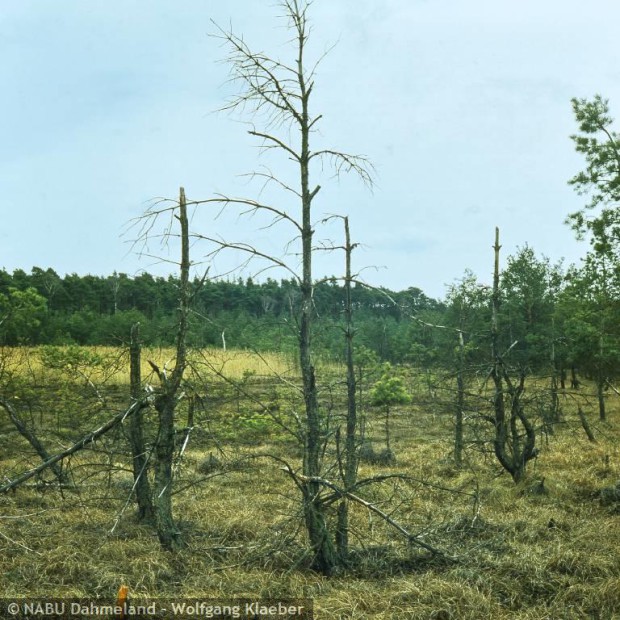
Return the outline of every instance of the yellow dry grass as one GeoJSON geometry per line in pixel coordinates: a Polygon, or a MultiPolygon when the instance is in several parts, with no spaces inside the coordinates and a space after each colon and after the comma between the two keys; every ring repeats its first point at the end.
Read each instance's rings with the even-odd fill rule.
{"type": "MultiPolygon", "coordinates": [[[[609,422],[592,421],[599,442],[588,443],[568,399],[564,402],[566,421],[541,449],[526,481],[517,488],[493,459],[469,449],[466,467],[458,471],[450,464],[451,418],[414,405],[395,411],[392,443],[398,462],[388,472],[398,472],[467,494],[451,494],[435,487],[397,482],[363,490],[364,495],[390,511],[402,524],[456,559],[452,561],[431,560],[359,505],[352,508],[354,567],[330,579],[308,571],[296,489],[272,459],[256,454],[278,454],[298,465],[297,452],[291,443],[260,437],[251,446],[240,447],[232,441],[221,444],[204,432],[194,435],[179,470],[179,484],[190,486],[175,497],[175,509],[188,547],[176,555],[162,552],[151,529],[136,522],[131,507],[122,512],[127,495],[128,470],[110,476],[101,466],[102,452],[86,450],[73,458],[72,469],[83,484],[79,493],[23,488],[0,498],[0,591],[6,596],[96,596],[112,602],[121,583],[127,584],[134,596],[238,598],[313,598],[318,619],[524,619],[620,618],[620,522],[617,507],[600,505],[598,490],[620,480],[620,407],[617,397],[609,395],[609,422]],[[214,452],[224,462],[237,463],[231,472],[201,481],[200,465],[214,452]],[[543,478],[546,494],[534,494],[532,483],[543,478]]],[[[10,471],[23,457],[0,438],[0,472],[10,471]]],[[[369,413],[370,435],[378,448],[382,442],[382,424],[378,412],[369,413]]],[[[360,477],[383,471],[374,465],[362,464],[360,477]]],[[[126,457],[117,453],[113,464],[129,467],[126,457]]],[[[220,415],[235,416],[231,404],[220,415]]],[[[165,351],[156,363],[165,361],[165,351]]]]}
{"type": "MultiPolygon", "coordinates": [[[[290,378],[299,375],[299,365],[297,356],[278,352],[257,352],[249,350],[210,348],[189,350],[190,372],[210,377],[221,375],[234,380],[240,380],[249,375],[290,378]]],[[[105,362],[105,369],[100,370],[95,366],[86,368],[86,374],[98,376],[105,375],[106,381],[119,384],[129,384],[129,361],[128,350],[103,346],[81,347],[58,346],[53,348],[63,353],[75,349],[100,356],[105,362]]],[[[0,350],[2,369],[26,376],[30,374],[40,376],[49,370],[41,360],[42,347],[6,347],[0,350]]],[[[175,350],[170,347],[143,347],[142,352],[142,377],[152,377],[153,373],[149,360],[163,370],[169,370],[175,366],[175,350]]],[[[338,364],[330,360],[319,357],[315,362],[318,371],[333,371],[341,368],[338,364]]]]}

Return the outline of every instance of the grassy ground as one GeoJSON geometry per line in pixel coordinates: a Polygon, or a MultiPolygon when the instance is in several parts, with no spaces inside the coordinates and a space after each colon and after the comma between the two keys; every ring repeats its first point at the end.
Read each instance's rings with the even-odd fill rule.
{"type": "MultiPolygon", "coordinates": [[[[270,454],[283,456],[298,466],[298,448],[246,398],[225,384],[212,385],[205,398],[205,408],[179,468],[175,508],[188,546],[177,555],[162,552],[151,529],[136,522],[131,503],[127,504],[132,479],[121,432],[74,456],[69,466],[79,489],[62,491],[32,484],[0,497],[0,591],[6,596],[96,596],[113,602],[119,584],[126,583],[133,594],[155,597],[242,597],[313,598],[317,618],[440,618],[555,619],[620,617],[620,512],[618,502],[600,503],[600,490],[620,480],[619,444],[620,402],[610,393],[608,423],[592,420],[598,443],[588,442],[575,415],[571,398],[563,398],[565,418],[531,466],[528,479],[517,488],[489,455],[471,447],[467,452],[467,464],[460,472],[451,465],[451,419],[427,397],[394,412],[392,446],[398,462],[392,467],[363,463],[359,476],[400,472],[434,486],[394,478],[363,493],[426,542],[445,551],[447,558],[431,558],[360,506],[353,506],[353,563],[349,570],[329,579],[309,571],[296,491],[270,454]]],[[[0,424],[0,473],[10,477],[37,461],[3,419],[0,424]]],[[[258,380],[246,384],[285,416],[298,406],[290,392],[258,380]]],[[[58,432],[55,413],[46,440],[52,449],[67,442],[72,428],[65,418],[58,432]]],[[[380,450],[384,432],[379,411],[369,411],[369,436],[380,450]]],[[[106,411],[93,411],[78,424],[85,427],[105,418],[106,411]]],[[[35,410],[33,422],[47,419],[35,410]]]]}

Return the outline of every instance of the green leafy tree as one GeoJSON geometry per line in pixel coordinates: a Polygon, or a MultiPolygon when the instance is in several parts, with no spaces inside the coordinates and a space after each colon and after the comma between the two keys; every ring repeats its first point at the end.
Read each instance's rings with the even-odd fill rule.
{"type": "Polygon", "coordinates": [[[620,366],[620,327],[618,321],[620,309],[620,282],[618,270],[606,257],[589,253],[580,269],[574,269],[570,272],[568,285],[561,298],[560,310],[565,317],[565,330],[568,343],[568,353],[571,363],[577,366],[585,374],[594,378],[596,383],[600,418],[604,420],[606,416],[604,392],[607,382],[616,377],[620,366]]]}
{"type": "Polygon", "coordinates": [[[499,327],[501,332],[510,338],[504,345],[509,346],[516,342],[511,354],[513,360],[520,365],[538,372],[549,369],[552,362],[552,353],[555,336],[555,326],[554,315],[557,296],[563,280],[561,265],[552,265],[547,257],[538,258],[533,249],[527,245],[512,256],[508,257],[506,268],[502,271],[500,283],[502,299],[502,314],[499,327]]]}
{"type": "Polygon", "coordinates": [[[591,100],[573,98],[572,103],[573,111],[579,127],[579,133],[571,136],[577,151],[585,156],[586,168],[573,177],[569,182],[579,194],[590,196],[590,201],[585,207],[569,215],[568,222],[581,238],[587,233],[591,233],[591,240],[595,253],[618,256],[620,248],[620,212],[617,207],[620,196],[620,136],[612,128],[613,120],[609,113],[609,101],[598,94],[591,100]],[[594,215],[587,214],[594,211],[594,215]]]}
{"type": "MultiPolygon", "coordinates": [[[[448,288],[446,300],[446,309],[443,319],[446,325],[455,329],[463,334],[465,359],[463,361],[468,365],[486,365],[488,356],[488,325],[490,318],[490,288],[480,283],[474,273],[470,270],[466,270],[462,278],[448,288]]],[[[453,330],[440,330],[439,335],[442,342],[441,349],[444,353],[442,362],[449,367],[454,367],[455,358],[460,357],[460,350],[455,349],[456,341],[453,330]]]]}
{"type": "Polygon", "coordinates": [[[409,403],[411,399],[410,395],[406,391],[402,377],[395,374],[394,370],[390,363],[387,362],[383,365],[381,378],[375,384],[371,392],[371,401],[373,405],[383,408],[385,416],[386,456],[384,460],[393,462],[395,459],[390,444],[390,417],[392,408],[396,405],[401,405],[409,403]]]}
{"type": "Polygon", "coordinates": [[[11,286],[6,294],[0,294],[0,342],[10,345],[22,344],[34,341],[36,337],[36,332],[47,310],[46,299],[30,286],[23,291],[11,286]]]}

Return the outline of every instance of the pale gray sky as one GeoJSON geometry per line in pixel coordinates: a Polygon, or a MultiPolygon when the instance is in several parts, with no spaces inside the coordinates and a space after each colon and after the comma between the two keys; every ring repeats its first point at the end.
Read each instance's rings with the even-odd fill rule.
{"type": "MultiPolygon", "coordinates": [[[[315,220],[334,212],[350,215],[354,238],[366,246],[356,255],[357,264],[381,267],[364,273],[369,282],[399,289],[415,285],[436,298],[469,266],[486,281],[492,266],[493,228],[500,225],[506,254],[527,243],[551,258],[575,261],[585,250],[562,220],[584,202],[566,183],[583,165],[568,136],[575,131],[570,97],[590,97],[598,92],[611,100],[612,113],[620,111],[620,47],[617,42],[620,5],[616,0],[432,0],[316,0],[310,12],[313,29],[310,51],[316,56],[337,42],[318,70],[314,110],[323,114],[318,144],[369,156],[377,168],[377,184],[372,194],[353,178],[330,182],[329,175],[319,179],[323,188],[316,201],[315,220]]],[[[285,160],[260,158],[238,117],[213,113],[231,94],[221,43],[207,34],[214,32],[210,19],[243,35],[249,45],[287,59],[286,34],[272,0],[0,0],[0,268],[52,267],[60,273],[162,272],[163,268],[131,254],[120,233],[127,221],[140,214],[153,196],[174,197],[182,184],[191,199],[207,198],[218,192],[255,197],[258,189],[237,177],[263,164],[286,176],[285,160]]],[[[213,224],[200,212],[194,224],[210,234],[275,246],[287,237],[283,229],[255,232],[258,221],[223,218],[213,224]]],[[[341,273],[341,257],[318,260],[317,272],[341,273]]],[[[217,270],[230,264],[220,257],[217,270]]]]}

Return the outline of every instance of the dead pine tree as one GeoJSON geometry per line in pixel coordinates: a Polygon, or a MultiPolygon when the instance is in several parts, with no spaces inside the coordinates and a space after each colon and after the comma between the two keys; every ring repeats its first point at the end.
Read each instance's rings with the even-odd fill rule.
{"type": "MultiPolygon", "coordinates": [[[[358,461],[358,451],[360,439],[357,417],[357,389],[354,362],[354,335],[351,293],[351,286],[353,279],[351,267],[351,255],[357,244],[351,244],[349,221],[348,217],[344,217],[345,243],[344,249],[345,253],[344,304],[345,325],[344,327],[347,395],[346,430],[344,444],[344,458],[339,452],[339,465],[344,489],[348,492],[353,490],[357,481],[358,461]]],[[[336,534],[336,544],[339,557],[341,562],[347,562],[349,554],[349,500],[345,495],[338,508],[338,520],[336,534]]]]}
{"type": "Polygon", "coordinates": [[[175,443],[175,414],[178,402],[182,396],[181,391],[183,378],[187,363],[187,347],[186,343],[191,296],[190,291],[190,245],[187,203],[184,188],[180,188],[178,201],[160,201],[167,204],[163,207],[150,209],[136,221],[141,227],[138,238],[134,245],[139,243],[146,244],[154,234],[153,230],[159,217],[170,216],[170,221],[161,238],[165,244],[174,236],[172,230],[176,219],[180,230],[178,234],[181,243],[178,317],[175,347],[175,366],[170,372],[165,368],[161,369],[153,362],[148,360],[158,379],[159,383],[152,396],[153,405],[158,415],[158,426],[153,453],[153,469],[152,502],[155,526],[161,546],[167,550],[173,551],[182,547],[181,534],[174,519],[172,501],[174,478],[173,464],[176,452],[175,443]]]}
{"type": "Polygon", "coordinates": [[[180,188],[178,215],[174,214],[180,225],[181,249],[178,319],[176,340],[175,365],[169,377],[165,372],[159,372],[160,390],[155,399],[154,405],[159,417],[159,424],[155,450],[154,479],[154,495],[153,499],[157,532],[162,548],[169,550],[178,549],[182,544],[181,535],[173,517],[172,504],[173,478],[173,462],[175,451],[175,434],[174,423],[176,407],[187,361],[187,352],[186,341],[190,303],[189,276],[190,268],[189,245],[189,232],[186,199],[184,189],[180,188]]]}
{"type": "Polygon", "coordinates": [[[228,198],[206,201],[240,205],[253,214],[259,212],[273,217],[273,223],[284,222],[293,227],[296,238],[300,240],[301,273],[277,259],[245,244],[226,243],[226,247],[245,250],[282,268],[293,275],[298,284],[300,296],[297,316],[299,355],[305,413],[303,424],[303,474],[296,479],[302,496],[304,520],[313,558],[312,567],[323,574],[331,574],[339,562],[334,540],[334,534],[328,522],[323,486],[321,482],[323,446],[326,438],[326,431],[321,418],[316,375],[312,352],[313,302],[313,239],[315,232],[312,219],[312,206],[321,185],[311,186],[311,164],[331,163],[336,173],[355,172],[367,185],[372,185],[371,166],[365,158],[330,149],[311,150],[310,138],[322,116],[311,112],[311,97],[314,90],[316,65],[309,70],[305,56],[309,34],[308,11],[310,3],[302,0],[282,0],[279,5],[293,35],[294,57],[289,64],[250,49],[243,38],[220,28],[217,35],[230,51],[228,62],[231,68],[231,80],[241,85],[241,93],[223,109],[243,111],[261,115],[266,119],[264,132],[253,128],[248,133],[262,141],[263,152],[282,155],[295,166],[298,183],[292,187],[286,176],[279,177],[270,172],[255,172],[250,175],[282,190],[299,205],[299,214],[252,200],[228,198]]]}
{"type": "Polygon", "coordinates": [[[491,350],[492,364],[490,375],[494,385],[493,402],[494,417],[491,419],[495,428],[495,435],[493,445],[496,457],[505,470],[509,472],[515,483],[521,482],[525,474],[527,462],[536,456],[535,441],[535,427],[524,412],[523,395],[525,388],[525,371],[521,368],[517,382],[512,380],[499,349],[499,323],[500,301],[499,274],[499,228],[495,229],[493,286],[491,302],[491,350]]]}

